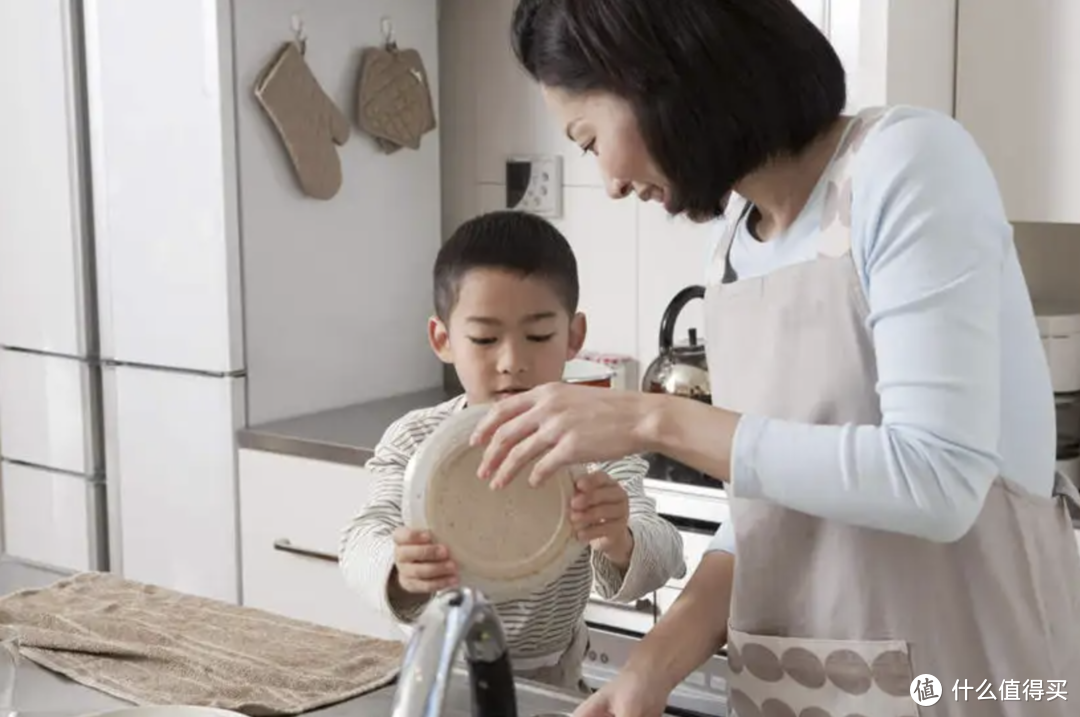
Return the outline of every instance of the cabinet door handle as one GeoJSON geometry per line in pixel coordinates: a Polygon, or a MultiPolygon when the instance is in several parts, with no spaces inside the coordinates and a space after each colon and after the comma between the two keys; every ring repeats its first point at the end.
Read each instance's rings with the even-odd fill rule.
{"type": "Polygon", "coordinates": [[[626,604],[606,601],[598,598],[590,597],[589,602],[595,605],[599,606],[612,608],[623,611],[654,616],[656,608],[655,603],[650,598],[642,598],[637,600],[632,604],[626,604]]]}
{"type": "Polygon", "coordinates": [[[328,553],[316,550],[292,545],[291,541],[285,538],[274,540],[273,546],[274,550],[290,553],[327,562],[339,563],[338,556],[328,553]]]}

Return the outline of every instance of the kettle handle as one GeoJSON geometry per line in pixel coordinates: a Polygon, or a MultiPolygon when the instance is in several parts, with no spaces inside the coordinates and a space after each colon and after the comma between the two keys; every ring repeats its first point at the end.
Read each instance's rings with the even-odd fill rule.
{"type": "Polygon", "coordinates": [[[659,346],[661,354],[671,350],[673,346],[675,325],[680,314],[686,304],[695,299],[704,299],[706,290],[704,286],[698,285],[691,285],[678,292],[673,298],[665,310],[661,322],[659,338],[659,346]]]}

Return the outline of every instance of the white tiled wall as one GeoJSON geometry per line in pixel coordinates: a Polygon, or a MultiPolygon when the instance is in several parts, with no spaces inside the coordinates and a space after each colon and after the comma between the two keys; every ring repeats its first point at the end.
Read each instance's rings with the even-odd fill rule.
{"type": "MultiPolygon", "coordinates": [[[[680,288],[704,281],[704,260],[714,229],[670,218],[658,205],[642,205],[635,197],[615,202],[605,195],[599,170],[592,156],[585,156],[567,140],[561,127],[549,117],[538,90],[514,61],[509,44],[510,15],[517,0],[445,0],[440,9],[440,57],[443,88],[441,109],[444,236],[475,213],[505,207],[505,157],[516,154],[560,154],[563,161],[563,215],[553,222],[566,234],[578,257],[583,308],[589,323],[587,349],[630,355],[639,361],[638,374],[656,356],[660,319],[666,305],[680,288]]],[[[682,340],[692,325],[703,335],[698,302],[688,305],[677,326],[676,338],[682,340]]]]}

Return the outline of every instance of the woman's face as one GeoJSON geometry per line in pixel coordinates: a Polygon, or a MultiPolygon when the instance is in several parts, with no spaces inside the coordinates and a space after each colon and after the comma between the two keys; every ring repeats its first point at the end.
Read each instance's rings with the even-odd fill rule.
{"type": "Polygon", "coordinates": [[[571,94],[560,89],[544,86],[542,90],[545,101],[552,112],[565,129],[567,136],[585,152],[590,152],[596,156],[610,196],[616,199],[626,197],[632,190],[642,201],[658,201],[668,206],[672,194],[670,184],[656,165],[646,148],[631,107],[622,99],[607,93],[571,94]]]}

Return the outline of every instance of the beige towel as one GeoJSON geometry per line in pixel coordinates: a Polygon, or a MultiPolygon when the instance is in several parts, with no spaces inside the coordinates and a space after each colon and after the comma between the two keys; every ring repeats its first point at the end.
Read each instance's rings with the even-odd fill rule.
{"type": "Polygon", "coordinates": [[[175,592],[102,573],[85,573],[59,581],[45,588],[20,591],[0,598],[0,623],[17,627],[24,657],[83,684],[136,704],[180,704],[221,708],[258,716],[295,714],[350,699],[393,682],[404,650],[402,644],[347,633],[257,610],[175,592]]]}

